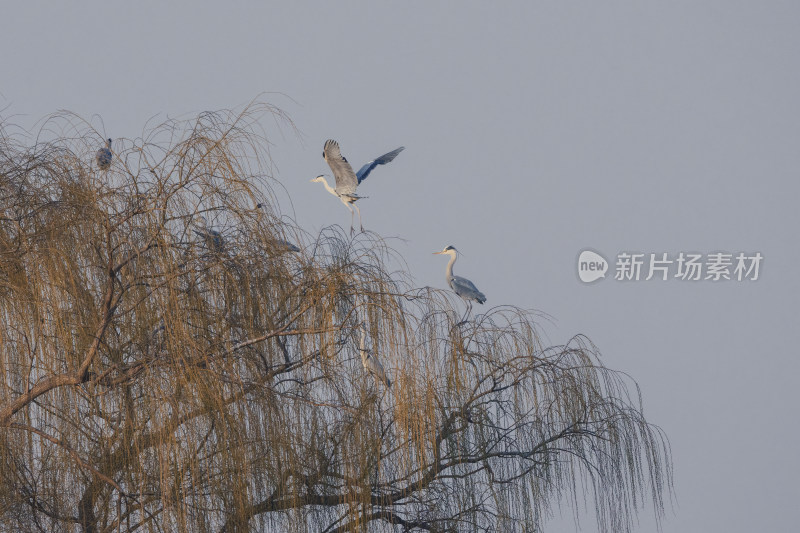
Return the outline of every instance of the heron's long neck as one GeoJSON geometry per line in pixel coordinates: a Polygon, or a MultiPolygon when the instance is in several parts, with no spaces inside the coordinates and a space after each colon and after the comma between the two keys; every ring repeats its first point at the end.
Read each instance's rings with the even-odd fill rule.
{"type": "Polygon", "coordinates": [[[328,192],[336,196],[338,196],[334,188],[331,187],[327,182],[323,176],[321,180],[324,186],[328,192]]]}
{"type": "Polygon", "coordinates": [[[366,366],[366,363],[369,356],[366,350],[365,343],[366,334],[362,331],[359,345],[362,364],[366,366]]]}
{"type": "Polygon", "coordinates": [[[450,255],[450,259],[447,266],[446,271],[446,276],[448,280],[453,277],[453,266],[456,260],[456,254],[454,253],[452,254],[448,254],[450,255]]]}

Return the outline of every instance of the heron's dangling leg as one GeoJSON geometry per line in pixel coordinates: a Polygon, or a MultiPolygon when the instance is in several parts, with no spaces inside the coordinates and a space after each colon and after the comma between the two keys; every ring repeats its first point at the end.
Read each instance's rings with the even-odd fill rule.
{"type": "Polygon", "coordinates": [[[350,203],[342,199],[342,203],[346,206],[351,213],[351,227],[350,229],[351,237],[354,232],[354,213],[352,207],[351,209],[350,203]]]}
{"type": "Polygon", "coordinates": [[[361,216],[360,210],[357,205],[353,204],[353,206],[356,210],[358,213],[359,217],[360,231],[362,232],[364,231],[361,216]]]}

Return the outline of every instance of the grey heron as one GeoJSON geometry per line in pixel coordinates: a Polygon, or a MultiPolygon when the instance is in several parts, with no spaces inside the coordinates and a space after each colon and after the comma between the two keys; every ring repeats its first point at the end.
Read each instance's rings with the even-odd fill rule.
{"type": "Polygon", "coordinates": [[[281,239],[275,239],[275,245],[276,249],[283,252],[300,252],[300,248],[288,241],[281,239]]]}
{"type": "Polygon", "coordinates": [[[209,228],[205,217],[199,217],[200,223],[197,225],[197,229],[193,229],[192,231],[203,239],[206,248],[215,253],[222,253],[224,250],[224,240],[222,235],[219,231],[209,228]]]}
{"type": "MultiPolygon", "coordinates": [[[[299,247],[289,241],[282,239],[277,239],[277,238],[273,240],[275,250],[281,252],[299,252],[301,251],[299,247]]],[[[266,207],[264,203],[258,203],[255,208],[260,210],[266,207]]]]}
{"type": "Polygon", "coordinates": [[[96,160],[98,167],[102,170],[106,170],[110,168],[112,157],[111,147],[112,143],[112,139],[106,139],[106,147],[101,148],[97,150],[96,155],[96,160]]]}
{"type": "Polygon", "coordinates": [[[272,243],[272,249],[277,252],[282,254],[288,252],[298,252],[301,250],[297,246],[289,242],[282,239],[275,239],[272,243]]]}
{"type": "Polygon", "coordinates": [[[365,345],[367,332],[364,322],[360,324],[360,330],[361,335],[360,338],[359,350],[364,369],[374,376],[376,380],[386,385],[386,387],[391,387],[391,382],[387,375],[383,366],[375,356],[367,350],[365,345]]]}
{"type": "Polygon", "coordinates": [[[320,175],[310,181],[315,182],[321,182],[328,192],[338,197],[351,213],[351,235],[353,232],[354,212],[351,206],[355,208],[359,215],[359,222],[363,232],[363,227],[360,211],[354,202],[363,197],[356,194],[356,189],[359,184],[366,179],[375,167],[389,163],[405,148],[402,146],[375,159],[363,165],[356,174],[350,164],[341,153],[339,145],[335,140],[330,139],[324,144],[323,157],[331,168],[335,179],[335,188],[331,187],[325,179],[324,175],[320,175]]]}
{"type": "Polygon", "coordinates": [[[446,279],[452,290],[468,304],[467,315],[471,309],[473,300],[482,305],[486,300],[485,295],[477,289],[477,288],[470,280],[453,274],[453,266],[456,260],[458,251],[452,246],[448,246],[439,252],[434,252],[434,254],[440,254],[449,255],[450,259],[446,268],[446,279]]]}

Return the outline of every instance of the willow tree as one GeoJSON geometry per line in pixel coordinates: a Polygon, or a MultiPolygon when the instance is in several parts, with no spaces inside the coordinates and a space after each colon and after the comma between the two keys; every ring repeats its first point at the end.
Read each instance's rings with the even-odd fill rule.
{"type": "Polygon", "coordinates": [[[578,335],[565,346],[544,346],[533,314],[511,307],[496,307],[463,323],[449,293],[413,287],[399,257],[379,236],[367,232],[352,239],[336,227],[310,237],[280,212],[264,122],[291,125],[278,109],[258,104],[240,112],[205,113],[190,121],[170,121],[147,131],[141,139],[116,141],[110,170],[99,170],[92,154],[104,138],[77,117],[62,113],[45,122],[32,144],[25,135],[0,135],[0,531],[325,531],[538,531],[557,507],[592,508],[603,531],[627,531],[644,507],[660,518],[672,483],[666,436],[643,418],[637,384],[600,364],[593,344],[578,335]],[[385,367],[393,383],[389,388],[364,371],[359,350],[363,323],[365,348],[385,367]],[[217,241],[197,229],[202,216],[221,236],[217,241]],[[284,241],[300,244],[301,252],[291,251],[284,241]]]}

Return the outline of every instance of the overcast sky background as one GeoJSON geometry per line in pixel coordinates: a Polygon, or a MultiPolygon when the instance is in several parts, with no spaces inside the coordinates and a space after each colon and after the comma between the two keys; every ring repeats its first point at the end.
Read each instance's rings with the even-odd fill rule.
{"type": "MultiPolygon", "coordinates": [[[[677,503],[662,526],[665,533],[791,531],[800,523],[797,326],[800,262],[797,201],[800,148],[800,4],[793,2],[404,2],[337,2],[276,2],[257,8],[216,3],[104,2],[79,10],[71,4],[5,3],[0,21],[0,118],[27,127],[60,108],[103,121],[107,137],[139,137],[147,121],[241,106],[258,96],[288,112],[303,136],[280,136],[270,123],[277,174],[291,198],[297,222],[312,234],[330,224],[350,225],[347,210],[310,178],[330,171],[321,156],[324,140],[335,137],[354,167],[398,146],[407,147],[392,164],[377,169],[361,187],[369,199],[360,202],[365,227],[388,238],[407,261],[416,284],[445,288],[445,258],[430,255],[451,243],[463,253],[455,272],[472,279],[488,298],[486,306],[510,304],[551,314],[555,322],[542,324],[552,343],[561,343],[581,332],[597,343],[606,365],[629,373],[642,387],[646,418],[664,429],[672,443],[677,503]],[[589,246],[613,261],[618,252],[760,252],[764,257],[758,282],[613,281],[613,275],[587,286],[576,278],[576,254],[589,246]]],[[[656,531],[651,516],[642,513],[638,532],[656,531]]],[[[550,531],[574,531],[570,518],[555,521],[550,531]]]]}

